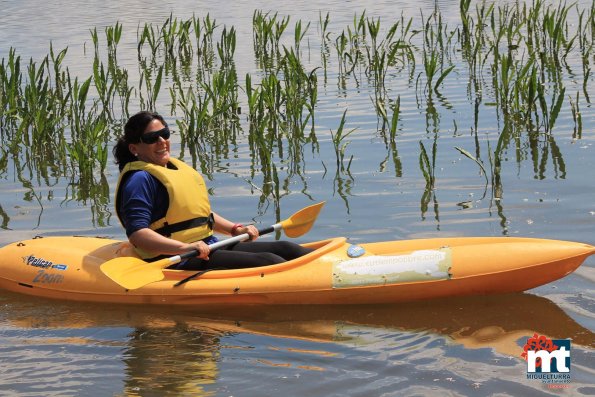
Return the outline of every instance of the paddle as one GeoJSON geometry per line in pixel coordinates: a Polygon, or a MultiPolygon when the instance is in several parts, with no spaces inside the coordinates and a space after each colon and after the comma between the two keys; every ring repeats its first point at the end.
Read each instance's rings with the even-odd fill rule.
{"type": "MultiPolygon", "coordinates": [[[[162,280],[164,277],[163,269],[189,258],[194,257],[198,254],[198,250],[192,250],[185,253],[166,258],[152,262],[147,262],[141,259],[133,257],[120,257],[107,261],[100,266],[102,272],[114,281],[123,287],[129,290],[136,289],[153,282],[162,280]]],[[[282,229],[288,237],[298,237],[308,232],[314,223],[324,203],[322,202],[304,208],[295,213],[289,218],[266,228],[259,229],[259,234],[262,235],[277,231],[282,229]]],[[[210,245],[211,251],[235,243],[249,239],[249,235],[246,233],[231,238],[219,241],[210,245]]]]}

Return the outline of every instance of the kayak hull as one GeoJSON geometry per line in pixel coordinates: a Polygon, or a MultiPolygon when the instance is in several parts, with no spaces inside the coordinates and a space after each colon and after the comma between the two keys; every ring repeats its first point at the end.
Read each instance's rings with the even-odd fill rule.
{"type": "Polygon", "coordinates": [[[595,253],[595,247],[582,243],[554,240],[504,237],[477,237],[422,239],[361,244],[354,247],[344,237],[304,244],[316,249],[311,253],[298,259],[277,265],[247,269],[211,271],[176,288],[173,284],[195,272],[190,271],[164,270],[164,279],[133,290],[126,290],[101,272],[100,265],[113,258],[132,255],[127,242],[93,237],[46,237],[17,242],[0,248],[0,289],[47,298],[79,301],[158,305],[215,305],[358,304],[378,304],[462,296],[501,294],[525,291],[564,277],[581,265],[587,257],[595,253]]]}

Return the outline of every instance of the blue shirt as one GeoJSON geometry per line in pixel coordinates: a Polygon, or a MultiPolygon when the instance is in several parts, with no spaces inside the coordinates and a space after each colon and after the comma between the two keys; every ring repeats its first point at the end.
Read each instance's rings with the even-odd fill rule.
{"type": "Polygon", "coordinates": [[[124,182],[121,188],[120,206],[119,210],[122,217],[122,222],[126,230],[126,235],[129,236],[136,231],[144,228],[148,228],[154,222],[165,216],[169,205],[169,197],[165,186],[156,178],[146,171],[138,171],[131,174],[124,182]]]}

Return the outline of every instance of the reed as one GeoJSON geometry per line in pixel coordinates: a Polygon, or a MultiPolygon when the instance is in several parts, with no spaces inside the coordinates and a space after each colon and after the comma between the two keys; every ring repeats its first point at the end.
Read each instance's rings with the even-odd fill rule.
{"type": "Polygon", "coordinates": [[[22,81],[21,60],[20,56],[16,55],[16,49],[10,47],[7,61],[3,58],[0,64],[0,128],[0,132],[3,142],[10,140],[13,129],[8,127],[13,125],[17,121],[21,106],[22,95],[21,94],[22,81]]]}
{"type": "Polygon", "coordinates": [[[455,67],[455,65],[449,65],[445,68],[444,32],[448,29],[443,25],[441,14],[435,13],[425,20],[424,27],[423,48],[422,57],[426,80],[425,91],[431,97],[433,92],[438,94],[438,89],[442,83],[455,67]]]}
{"type": "Polygon", "coordinates": [[[582,139],[582,129],[583,131],[582,115],[580,109],[580,103],[579,92],[577,92],[575,101],[572,97],[569,98],[574,125],[573,138],[576,139],[582,139]]]}
{"type": "Polygon", "coordinates": [[[320,51],[323,71],[324,75],[324,83],[326,84],[327,80],[328,62],[330,54],[329,44],[331,41],[330,36],[330,32],[328,32],[328,26],[330,21],[330,17],[328,11],[325,16],[323,20],[322,15],[323,13],[319,12],[319,26],[321,37],[321,47],[320,51]]]}
{"type": "Polygon", "coordinates": [[[273,14],[267,13],[263,14],[262,11],[256,10],[253,14],[253,41],[255,54],[262,68],[267,70],[274,66],[276,61],[282,54],[280,46],[279,46],[281,38],[288,26],[290,21],[290,16],[279,17],[278,13],[273,14]]]}
{"type": "Polygon", "coordinates": [[[347,109],[343,113],[343,114],[336,132],[334,134],[331,129],[331,136],[336,158],[336,168],[338,174],[346,174],[350,175],[350,170],[351,164],[353,160],[353,155],[350,156],[346,166],[345,163],[345,153],[350,142],[345,139],[350,135],[356,130],[355,128],[348,131],[344,130],[346,119],[347,109]]]}
{"type": "Polygon", "coordinates": [[[424,145],[422,141],[419,142],[420,149],[419,162],[419,166],[426,183],[425,188],[420,200],[420,207],[422,219],[425,219],[425,214],[428,210],[429,204],[432,200],[434,203],[435,220],[439,221],[438,203],[435,192],[435,172],[437,152],[437,136],[435,136],[433,141],[432,150],[432,156],[431,161],[428,155],[424,145]]]}

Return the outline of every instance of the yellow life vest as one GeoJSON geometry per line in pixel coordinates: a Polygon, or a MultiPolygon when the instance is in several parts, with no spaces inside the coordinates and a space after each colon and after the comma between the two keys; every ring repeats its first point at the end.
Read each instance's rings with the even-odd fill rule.
{"type": "MultiPolygon", "coordinates": [[[[168,167],[161,166],[141,161],[135,161],[127,163],[120,174],[116,189],[116,212],[121,222],[122,218],[119,212],[119,190],[126,173],[142,170],[147,171],[164,185],[168,193],[169,199],[169,206],[164,217],[152,223],[149,227],[158,233],[181,242],[187,243],[201,240],[213,234],[212,229],[212,216],[207,189],[203,177],[195,170],[178,159],[170,158],[168,167]]],[[[143,259],[156,257],[158,253],[150,252],[137,248],[135,248],[143,259]]]]}

